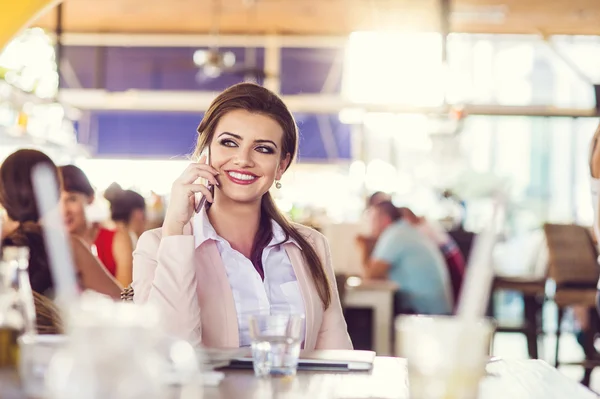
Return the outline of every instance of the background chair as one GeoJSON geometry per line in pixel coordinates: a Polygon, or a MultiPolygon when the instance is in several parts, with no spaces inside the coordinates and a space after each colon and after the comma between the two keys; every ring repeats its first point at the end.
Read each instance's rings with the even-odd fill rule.
{"type": "Polygon", "coordinates": [[[597,252],[589,232],[585,227],[574,225],[545,224],[544,229],[549,251],[549,277],[555,282],[556,286],[553,298],[558,310],[557,333],[555,361],[555,365],[559,367],[559,348],[562,322],[565,308],[573,306],[582,306],[589,310],[589,327],[587,331],[589,345],[584,345],[584,351],[586,355],[584,362],[574,363],[585,367],[585,375],[582,383],[588,384],[592,369],[600,364],[593,346],[593,336],[598,330],[599,322],[596,310],[596,296],[599,271],[597,260],[597,252]]]}

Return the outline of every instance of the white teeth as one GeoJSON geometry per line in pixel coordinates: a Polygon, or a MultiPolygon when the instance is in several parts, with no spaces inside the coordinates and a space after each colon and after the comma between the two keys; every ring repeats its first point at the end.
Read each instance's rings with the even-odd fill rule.
{"type": "Polygon", "coordinates": [[[252,180],[256,179],[256,177],[252,175],[239,173],[237,172],[227,172],[230,176],[236,179],[249,181],[252,180]]]}

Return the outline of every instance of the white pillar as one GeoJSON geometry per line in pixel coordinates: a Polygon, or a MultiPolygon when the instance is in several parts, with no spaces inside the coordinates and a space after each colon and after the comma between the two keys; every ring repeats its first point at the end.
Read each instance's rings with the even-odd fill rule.
{"type": "Polygon", "coordinates": [[[265,65],[266,77],[264,82],[264,86],[275,93],[279,94],[281,89],[280,73],[281,71],[281,44],[279,38],[276,36],[268,36],[265,47],[265,65]]]}

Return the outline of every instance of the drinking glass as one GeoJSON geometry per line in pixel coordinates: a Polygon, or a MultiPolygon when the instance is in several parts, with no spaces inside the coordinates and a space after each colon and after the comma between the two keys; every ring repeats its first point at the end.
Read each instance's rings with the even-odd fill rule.
{"type": "Polygon", "coordinates": [[[304,317],[300,315],[288,314],[274,314],[272,315],[251,315],[249,321],[249,328],[252,344],[253,367],[256,376],[263,377],[268,375],[277,376],[288,376],[296,374],[300,348],[303,337],[304,317]]]}

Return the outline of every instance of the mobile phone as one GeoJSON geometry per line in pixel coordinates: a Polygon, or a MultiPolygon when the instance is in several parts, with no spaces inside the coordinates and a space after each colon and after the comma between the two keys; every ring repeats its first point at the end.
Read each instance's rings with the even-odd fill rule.
{"type": "MultiPolygon", "coordinates": [[[[205,196],[201,193],[195,193],[195,213],[199,213],[205,205],[207,201],[205,196]]],[[[214,195],[214,186],[207,179],[201,178],[200,180],[200,184],[204,184],[209,190],[214,195]]],[[[201,157],[206,154],[206,164],[210,166],[210,148],[208,147],[202,152],[201,157]]]]}

